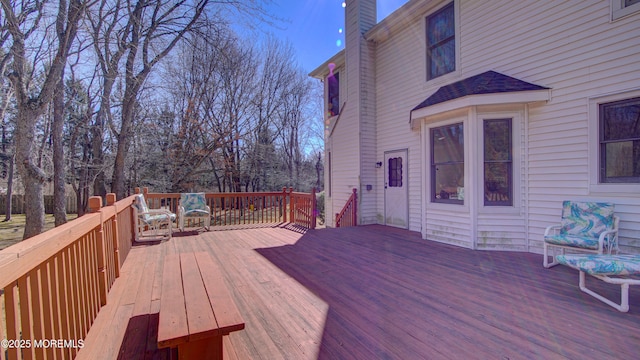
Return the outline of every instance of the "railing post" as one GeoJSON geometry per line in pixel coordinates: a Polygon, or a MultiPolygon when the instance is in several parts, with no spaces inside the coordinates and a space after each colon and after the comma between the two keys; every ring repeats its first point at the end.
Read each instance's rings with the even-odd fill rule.
{"type": "Polygon", "coordinates": [[[290,187],[289,190],[289,221],[293,223],[295,223],[295,218],[294,209],[296,205],[294,202],[295,202],[293,194],[293,187],[290,187]]]}
{"type": "Polygon", "coordinates": [[[315,229],[316,225],[317,214],[316,193],[316,189],[317,188],[313,187],[311,193],[311,220],[310,229],[315,229]]]}
{"type": "MultiPolygon", "coordinates": [[[[119,237],[117,214],[117,209],[115,210],[116,215],[112,222],[113,243],[114,255],[114,263],[115,276],[116,278],[120,276],[120,271],[119,273],[120,265],[119,237]]],[[[116,199],[116,193],[108,193],[106,196],[107,206],[114,206],[116,199]]]]}
{"type": "Polygon", "coordinates": [[[283,187],[282,194],[281,213],[281,215],[283,219],[283,223],[286,223],[287,221],[287,188],[285,187],[283,187]]]}
{"type": "Polygon", "coordinates": [[[352,216],[352,224],[353,226],[357,226],[357,188],[353,188],[353,197],[352,216]]]}
{"type": "MultiPolygon", "coordinates": [[[[100,293],[100,300],[101,306],[106,305],[107,295],[107,283],[106,262],[104,238],[103,223],[102,215],[101,213],[100,228],[97,234],[96,247],[98,252],[97,256],[98,266],[99,289],[100,293]]],[[[100,211],[102,204],[102,198],[99,196],[93,196],[89,198],[89,209],[91,213],[101,212],[100,211]]]]}

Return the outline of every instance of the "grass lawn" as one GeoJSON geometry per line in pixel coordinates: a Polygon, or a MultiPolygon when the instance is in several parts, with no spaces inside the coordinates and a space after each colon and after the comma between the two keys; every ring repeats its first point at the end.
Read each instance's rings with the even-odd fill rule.
{"type": "MultiPolygon", "coordinates": [[[[0,250],[1,250],[14,244],[21,241],[23,236],[25,221],[25,214],[13,214],[9,222],[1,221],[4,220],[4,215],[0,215],[0,239],[0,250]]],[[[54,216],[51,214],[45,214],[45,231],[54,228],[54,216]]],[[[76,218],[77,214],[67,214],[67,220],[69,221],[76,218]]]]}

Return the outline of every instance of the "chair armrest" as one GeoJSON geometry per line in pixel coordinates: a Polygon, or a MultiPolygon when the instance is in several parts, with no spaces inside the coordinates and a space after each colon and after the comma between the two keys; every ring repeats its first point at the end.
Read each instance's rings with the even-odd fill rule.
{"type": "Polygon", "coordinates": [[[557,234],[558,232],[562,227],[562,225],[550,225],[552,226],[548,226],[545,230],[544,236],[546,237],[547,236],[557,234]],[[554,233],[552,234],[551,232],[553,231],[554,233]]]}
{"type": "Polygon", "coordinates": [[[604,254],[605,244],[605,238],[608,238],[607,247],[608,252],[610,255],[613,249],[617,251],[618,247],[617,240],[618,229],[611,229],[613,230],[608,230],[601,233],[599,237],[599,247],[600,253],[604,254]]]}

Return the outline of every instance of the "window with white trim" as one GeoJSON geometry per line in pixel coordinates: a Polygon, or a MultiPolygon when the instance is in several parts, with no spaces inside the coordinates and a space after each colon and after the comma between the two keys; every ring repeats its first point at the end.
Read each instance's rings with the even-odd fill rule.
{"type": "Polygon", "coordinates": [[[611,0],[611,20],[613,21],[640,11],[640,0],[611,0]]]}
{"type": "Polygon", "coordinates": [[[513,206],[513,159],[512,118],[505,118],[503,119],[484,119],[483,125],[484,167],[484,206],[513,206]]]}
{"type": "Polygon", "coordinates": [[[431,151],[431,201],[441,203],[464,204],[464,143],[463,122],[430,129],[431,151]]]}
{"type": "Polygon", "coordinates": [[[640,96],[611,102],[602,103],[598,105],[599,125],[599,160],[600,168],[599,183],[640,183],[640,96]]]}
{"type": "Polygon", "coordinates": [[[455,27],[455,15],[454,2],[452,2],[436,12],[430,15],[426,19],[426,33],[427,55],[427,81],[454,71],[456,67],[456,50],[455,27]]]}

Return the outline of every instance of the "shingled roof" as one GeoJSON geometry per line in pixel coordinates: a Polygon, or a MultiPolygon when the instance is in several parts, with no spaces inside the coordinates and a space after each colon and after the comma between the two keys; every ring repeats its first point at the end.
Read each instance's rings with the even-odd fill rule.
{"type": "Polygon", "coordinates": [[[500,93],[549,89],[549,88],[529,83],[494,71],[488,71],[441,87],[432,95],[415,107],[412,111],[424,108],[433,105],[455,99],[470,95],[500,93]]]}

